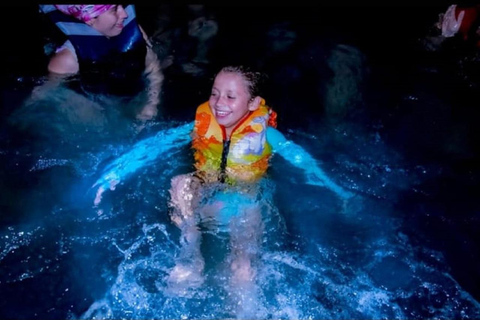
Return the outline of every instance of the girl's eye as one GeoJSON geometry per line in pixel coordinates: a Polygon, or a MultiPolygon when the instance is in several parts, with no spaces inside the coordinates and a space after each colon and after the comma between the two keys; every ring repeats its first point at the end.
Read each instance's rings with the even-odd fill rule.
{"type": "Polygon", "coordinates": [[[230,99],[235,99],[235,97],[233,96],[227,96],[229,100],[230,99]]]}

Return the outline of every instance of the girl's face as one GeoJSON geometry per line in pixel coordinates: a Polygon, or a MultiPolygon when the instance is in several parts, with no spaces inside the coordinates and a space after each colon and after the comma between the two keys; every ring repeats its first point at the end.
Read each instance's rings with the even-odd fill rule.
{"type": "Polygon", "coordinates": [[[118,35],[122,32],[124,25],[123,26],[124,21],[128,16],[123,6],[121,5],[115,5],[108,10],[97,17],[86,22],[91,26],[103,34],[108,37],[113,37],[118,35]]]}
{"type": "Polygon", "coordinates": [[[228,135],[230,134],[236,125],[252,111],[256,110],[259,106],[259,98],[252,99],[244,79],[241,74],[230,72],[225,72],[221,71],[216,77],[214,82],[209,100],[209,104],[211,111],[220,125],[224,126],[228,135]]]}

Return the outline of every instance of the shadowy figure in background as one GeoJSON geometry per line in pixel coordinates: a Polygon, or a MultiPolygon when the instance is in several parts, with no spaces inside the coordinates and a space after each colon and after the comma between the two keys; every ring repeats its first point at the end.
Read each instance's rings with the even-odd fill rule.
{"type": "Polygon", "coordinates": [[[104,109],[114,107],[128,118],[133,117],[143,123],[148,120],[153,120],[157,115],[163,76],[159,61],[145,32],[137,23],[134,5],[108,4],[63,4],[61,5],[39,5],[42,12],[51,19],[67,38],[66,42],[55,50],[48,63],[49,78],[46,82],[32,91],[32,100],[44,99],[53,88],[64,85],[78,93],[70,92],[59,107],[72,122],[91,122],[95,126],[102,126],[106,120],[104,109]]]}
{"type": "Polygon", "coordinates": [[[220,25],[217,19],[217,12],[211,7],[203,5],[188,5],[160,4],[152,20],[154,23],[152,37],[153,49],[159,57],[165,77],[164,87],[164,93],[162,100],[165,105],[174,105],[178,107],[169,110],[169,115],[176,117],[184,117],[188,120],[191,109],[210,89],[208,80],[216,69],[212,59],[215,55],[215,61],[222,55],[217,52],[220,25]]]}
{"type": "Polygon", "coordinates": [[[262,234],[262,207],[270,191],[265,189],[264,183],[271,156],[275,153],[279,154],[294,166],[303,170],[306,176],[306,183],[330,189],[344,201],[349,200],[353,195],[328,178],[316,161],[300,146],[286,139],[282,133],[276,129],[276,114],[259,94],[259,85],[264,75],[241,66],[226,66],[216,75],[209,100],[198,106],[194,123],[185,125],[140,142],[128,153],[116,160],[94,186],[98,187],[94,204],[98,205],[106,189],[113,189],[125,176],[174,147],[173,141],[188,142],[191,135],[196,172],[178,175],[172,179],[170,192],[172,212],[171,219],[181,232],[181,250],[167,280],[168,288],[176,294],[184,295],[189,289],[202,285],[205,262],[201,252],[201,225],[229,235],[230,243],[230,254],[228,258],[231,272],[230,283],[237,298],[239,307],[254,294],[256,269],[262,234]]]}
{"type": "Polygon", "coordinates": [[[219,25],[214,12],[209,8],[204,5],[194,5],[180,6],[165,5],[161,7],[161,12],[157,18],[157,30],[152,36],[152,41],[159,57],[160,57],[165,68],[170,67],[170,72],[186,74],[196,77],[204,75],[207,71],[210,64],[210,53],[214,46],[215,40],[219,30],[219,25]],[[170,17],[174,15],[177,19],[174,22],[170,17]],[[170,13],[168,16],[164,13],[170,13]]]}

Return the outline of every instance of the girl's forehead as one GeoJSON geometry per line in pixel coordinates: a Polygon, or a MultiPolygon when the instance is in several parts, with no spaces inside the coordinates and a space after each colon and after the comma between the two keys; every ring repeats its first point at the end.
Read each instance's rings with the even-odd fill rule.
{"type": "Polygon", "coordinates": [[[219,73],[216,78],[225,78],[239,80],[243,80],[243,76],[241,74],[233,72],[227,72],[223,71],[219,73]]]}
{"type": "Polygon", "coordinates": [[[237,73],[229,72],[221,72],[223,73],[219,73],[215,79],[214,86],[217,85],[222,85],[241,86],[247,88],[248,84],[242,75],[237,73]]]}

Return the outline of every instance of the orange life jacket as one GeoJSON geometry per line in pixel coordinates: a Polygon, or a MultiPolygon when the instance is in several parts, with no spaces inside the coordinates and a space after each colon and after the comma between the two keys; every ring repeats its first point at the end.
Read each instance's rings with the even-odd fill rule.
{"type": "Polygon", "coordinates": [[[252,112],[235,127],[230,137],[226,136],[225,128],[219,125],[211,111],[208,101],[200,105],[197,109],[194,128],[192,136],[195,162],[195,167],[205,181],[224,181],[231,182],[239,180],[249,182],[255,181],[264,175],[268,167],[268,163],[272,153],[271,145],[267,142],[266,135],[267,126],[276,127],[276,113],[265,104],[263,98],[259,108],[252,112]]]}

